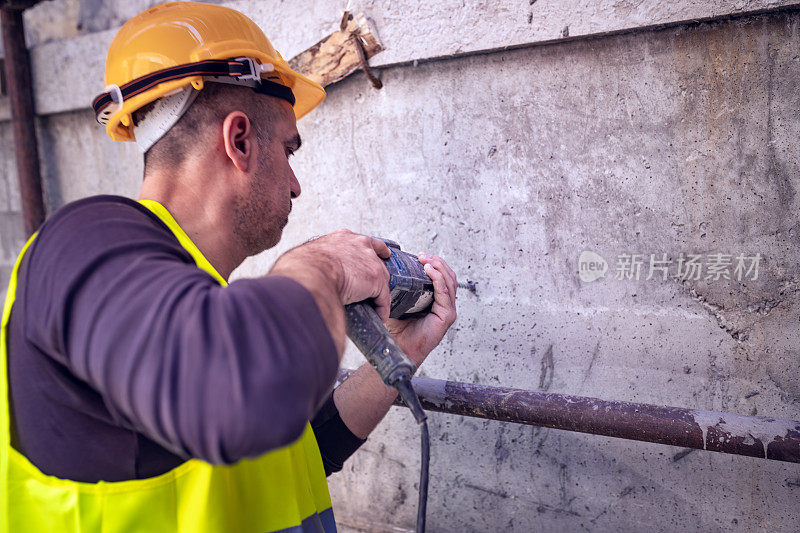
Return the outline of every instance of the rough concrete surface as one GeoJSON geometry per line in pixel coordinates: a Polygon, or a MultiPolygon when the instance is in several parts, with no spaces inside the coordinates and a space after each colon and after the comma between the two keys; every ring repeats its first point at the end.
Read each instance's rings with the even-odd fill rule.
{"type": "MultiPolygon", "coordinates": [[[[800,350],[798,340],[800,289],[798,139],[800,98],[800,14],[779,13],[602,37],[382,69],[383,90],[374,90],[358,75],[330,87],[327,103],[299,123],[304,146],[292,162],[303,188],[279,247],[245,262],[236,276],[262,275],[280,252],[313,236],[342,227],[398,240],[407,250],[441,253],[461,277],[478,283],[478,294],[458,293],[459,320],[420,370],[421,376],[693,408],[800,419],[800,350]],[[623,254],[761,254],[758,279],[616,280],[616,255],[623,254]],[[589,249],[610,262],[606,277],[587,284],[578,277],[578,255],[589,249]]],[[[432,453],[428,522],[431,531],[794,531],[800,517],[800,466],[435,413],[430,416],[432,453]]],[[[395,408],[342,472],[329,478],[336,515],[343,531],[402,531],[414,529],[420,434],[409,413],[395,408]]],[[[48,203],[52,207],[98,191],[135,195],[142,166],[134,146],[111,143],[87,110],[42,117],[40,127],[48,203]]],[[[17,241],[10,127],[1,123],[3,175],[9,201],[1,196],[3,249],[17,241]]],[[[344,366],[356,366],[363,360],[350,348],[344,366]]]]}
{"type": "MultiPolygon", "coordinates": [[[[370,60],[371,66],[382,67],[450,56],[630,30],[777,9],[798,9],[799,0],[682,1],[678,2],[599,0],[487,0],[467,2],[460,0],[405,0],[401,1],[369,0],[341,1],[317,0],[300,2],[235,0],[231,2],[218,2],[244,12],[264,29],[275,46],[288,60],[338,28],[345,5],[356,13],[363,11],[374,21],[385,50],[370,60]]],[[[43,115],[86,108],[103,87],[103,68],[107,49],[120,23],[159,2],[155,0],[134,0],[127,2],[108,2],[100,0],[55,0],[41,3],[26,13],[28,44],[33,47],[31,54],[36,110],[43,115]]],[[[0,101],[0,120],[8,120],[9,110],[0,101]]]]}
{"type": "MultiPolygon", "coordinates": [[[[478,282],[478,297],[461,293],[458,324],[423,368],[428,376],[608,398],[799,418],[797,339],[798,303],[796,152],[791,148],[797,126],[797,16],[710,24],[445,61],[383,71],[384,90],[374,91],[355,78],[332,89],[327,105],[337,113],[315,113],[300,125],[309,147],[299,153],[296,168],[305,190],[286,233],[286,245],[343,226],[396,239],[410,249],[442,253],[462,277],[478,282]],[[578,254],[588,248],[609,258],[621,253],[760,253],[765,259],[758,280],[679,282],[601,280],[585,285],[576,276],[578,254]]],[[[697,452],[682,456],[679,449],[434,414],[430,524],[434,530],[460,531],[657,530],[791,530],[798,517],[798,466],[697,452]]],[[[406,412],[395,412],[331,486],[341,521],[370,531],[380,524],[413,528],[419,433],[406,412]]],[[[251,275],[266,268],[274,254],[267,254],[242,269],[251,275]]]]}

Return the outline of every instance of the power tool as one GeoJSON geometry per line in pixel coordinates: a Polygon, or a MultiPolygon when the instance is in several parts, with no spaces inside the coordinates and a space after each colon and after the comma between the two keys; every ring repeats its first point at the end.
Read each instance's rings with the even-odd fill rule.
{"type": "MultiPolygon", "coordinates": [[[[398,384],[402,381],[410,381],[411,376],[415,370],[415,366],[402,351],[388,332],[370,303],[365,301],[346,305],[347,333],[356,346],[373,366],[386,384],[399,389],[398,384]]],[[[389,273],[390,303],[390,318],[405,319],[423,316],[430,311],[434,298],[433,282],[424,271],[423,266],[415,256],[401,250],[400,246],[394,241],[383,239],[392,254],[384,262],[389,273]]],[[[425,414],[421,411],[413,413],[419,423],[424,420],[425,414]]]]}
{"type": "MultiPolygon", "coordinates": [[[[417,523],[417,532],[424,533],[427,496],[430,443],[426,415],[411,385],[411,378],[416,366],[402,351],[381,321],[371,304],[365,301],[345,306],[348,336],[373,366],[387,385],[397,388],[402,399],[412,412],[422,431],[422,456],[417,523]]],[[[391,278],[389,282],[391,303],[390,317],[401,319],[422,316],[430,311],[434,298],[433,284],[416,256],[403,251],[396,242],[384,239],[392,255],[384,261],[391,278]]]]}

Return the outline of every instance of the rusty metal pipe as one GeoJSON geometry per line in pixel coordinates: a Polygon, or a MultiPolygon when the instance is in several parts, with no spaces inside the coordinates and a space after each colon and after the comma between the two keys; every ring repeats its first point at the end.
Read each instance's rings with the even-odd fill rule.
{"type": "MultiPolygon", "coordinates": [[[[449,381],[418,377],[412,379],[412,384],[426,410],[501,421],[525,424],[606,436],[790,462],[800,463],[800,421],[752,416],[609,400],[449,381]]],[[[342,381],[353,371],[342,370],[338,378],[342,381]]]]}
{"type": "Polygon", "coordinates": [[[41,225],[45,218],[45,209],[43,199],[34,113],[29,54],[25,44],[22,11],[3,8],[0,11],[5,58],[5,70],[11,114],[19,188],[26,234],[31,235],[41,225]]]}

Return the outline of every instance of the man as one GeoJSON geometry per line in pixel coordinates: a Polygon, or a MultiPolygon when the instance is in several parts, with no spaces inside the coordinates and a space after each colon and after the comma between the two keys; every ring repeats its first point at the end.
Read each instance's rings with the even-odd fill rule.
{"type": "Polygon", "coordinates": [[[385,414],[396,396],[367,364],[330,394],[345,343],[344,304],[371,299],[403,350],[419,366],[455,320],[456,276],[439,257],[420,255],[436,292],[431,315],[404,323],[388,319],[388,274],[382,262],[390,253],[382,241],[342,230],[297,247],[280,257],[267,277],[226,283],[231,273],[245,258],[276,245],[300,188],[287,159],[301,145],[295,121],[325,97],[321,88],[290,69],[251,20],[226,7],[182,2],[152,8],[125,24],[112,43],[107,62],[107,82],[115,84],[94,103],[114,140],[137,140],[145,152],[145,174],[138,201],[104,195],[74,202],[54,213],[24,250],[12,275],[3,326],[1,388],[0,531],[335,531],[325,474],[339,470],[385,414]]]}

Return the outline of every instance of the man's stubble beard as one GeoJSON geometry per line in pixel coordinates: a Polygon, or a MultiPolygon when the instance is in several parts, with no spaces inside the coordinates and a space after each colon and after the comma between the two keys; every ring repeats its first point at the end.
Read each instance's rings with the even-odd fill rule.
{"type": "Polygon", "coordinates": [[[283,229],[288,222],[288,214],[291,210],[291,199],[289,199],[289,207],[286,216],[276,214],[283,206],[277,204],[268,192],[267,161],[259,161],[257,175],[260,179],[252,179],[247,197],[238,196],[234,208],[234,235],[240,242],[247,255],[252,256],[277,245],[281,237],[283,229]]]}

